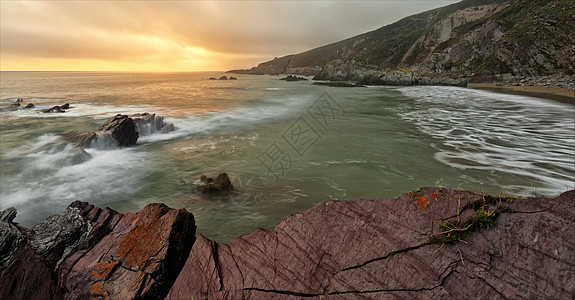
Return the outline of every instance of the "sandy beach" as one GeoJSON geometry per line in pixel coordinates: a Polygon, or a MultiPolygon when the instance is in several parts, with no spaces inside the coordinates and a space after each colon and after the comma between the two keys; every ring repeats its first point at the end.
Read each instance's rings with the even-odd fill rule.
{"type": "Polygon", "coordinates": [[[467,88],[486,90],[503,93],[522,95],[544,98],[554,100],[575,105],[575,90],[567,88],[563,88],[539,86],[499,86],[494,83],[470,83],[467,88]]]}

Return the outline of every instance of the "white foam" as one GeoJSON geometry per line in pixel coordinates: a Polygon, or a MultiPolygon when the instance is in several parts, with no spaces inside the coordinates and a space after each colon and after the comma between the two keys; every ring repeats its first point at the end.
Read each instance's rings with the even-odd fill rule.
{"type": "MultiPolygon", "coordinates": [[[[459,169],[488,171],[506,175],[511,178],[521,178],[524,182],[523,188],[530,187],[529,181],[538,182],[542,187],[539,191],[547,191],[551,193],[574,187],[573,176],[575,172],[575,127],[573,106],[547,100],[524,96],[502,94],[454,87],[410,87],[398,89],[405,95],[416,100],[412,107],[399,115],[404,119],[415,123],[420,131],[430,135],[439,142],[431,143],[438,150],[434,158],[447,165],[459,169]],[[568,170],[571,175],[554,171],[555,169],[568,170]]],[[[518,190],[518,185],[513,188],[518,190]]]]}

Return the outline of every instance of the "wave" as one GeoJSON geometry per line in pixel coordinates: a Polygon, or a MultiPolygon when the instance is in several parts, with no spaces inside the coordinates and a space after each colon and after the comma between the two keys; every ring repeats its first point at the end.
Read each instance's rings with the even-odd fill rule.
{"type": "Polygon", "coordinates": [[[437,150],[435,159],[451,167],[460,169],[489,171],[493,174],[503,174],[521,184],[508,184],[516,192],[527,192],[529,185],[541,185],[541,191],[553,192],[575,187],[572,180],[575,173],[575,125],[573,121],[574,110],[573,106],[532,97],[500,94],[490,92],[451,87],[410,87],[398,89],[405,95],[413,99],[412,108],[399,114],[403,119],[415,123],[420,131],[431,136],[437,141],[430,144],[437,150]]]}

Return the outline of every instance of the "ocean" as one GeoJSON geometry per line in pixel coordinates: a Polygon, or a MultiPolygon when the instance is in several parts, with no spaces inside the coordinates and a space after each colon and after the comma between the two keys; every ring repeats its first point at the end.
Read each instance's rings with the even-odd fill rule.
{"type": "Polygon", "coordinates": [[[184,208],[194,214],[199,233],[219,242],[228,242],[259,227],[270,229],[285,217],[330,200],[392,198],[421,187],[438,186],[489,194],[538,195],[555,195],[575,187],[575,110],[572,105],[537,98],[454,87],[387,87],[343,88],[312,85],[312,81],[286,82],[275,76],[234,75],[238,80],[207,80],[225,74],[216,72],[169,73],[43,72],[0,72],[0,211],[13,206],[19,210],[15,221],[25,226],[31,226],[64,209],[74,200],[86,201],[98,207],[109,207],[121,212],[135,212],[150,203],[161,202],[173,208],[184,208]],[[117,114],[134,114],[143,112],[156,113],[175,125],[176,130],[170,133],[141,136],[134,147],[86,149],[89,159],[78,159],[78,149],[61,141],[59,133],[95,130],[107,119],[117,114]],[[223,171],[229,175],[236,189],[230,194],[210,196],[200,195],[195,188],[201,175],[215,176],[223,171]],[[69,102],[70,108],[64,113],[41,113],[42,109],[69,102]],[[36,106],[31,109],[6,109],[19,98],[36,106]]]}

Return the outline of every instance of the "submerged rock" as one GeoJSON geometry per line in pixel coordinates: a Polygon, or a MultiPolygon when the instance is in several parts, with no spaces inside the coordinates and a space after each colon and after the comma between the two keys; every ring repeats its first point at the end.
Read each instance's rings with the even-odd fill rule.
{"type": "Polygon", "coordinates": [[[83,133],[76,131],[71,131],[60,135],[65,140],[78,146],[84,148],[89,148],[94,140],[95,140],[97,136],[95,132],[87,132],[83,133]]]}
{"type": "Polygon", "coordinates": [[[228,80],[228,77],[226,76],[222,76],[218,79],[221,80],[228,80]]]}
{"type": "Polygon", "coordinates": [[[43,113],[61,113],[65,112],[62,108],[61,106],[56,105],[54,107],[42,110],[43,113]]]}
{"type": "Polygon", "coordinates": [[[28,109],[33,108],[36,106],[32,103],[29,103],[23,108],[28,109]]]}
{"type": "Polygon", "coordinates": [[[304,77],[300,77],[292,75],[289,75],[283,78],[280,78],[280,80],[291,81],[305,81],[309,80],[304,77]]]}
{"type": "Polygon", "coordinates": [[[201,176],[200,180],[203,184],[198,185],[198,190],[203,194],[218,194],[222,192],[226,192],[233,191],[234,187],[227,174],[225,173],[220,173],[216,178],[208,177],[204,175],[201,176]]]}

